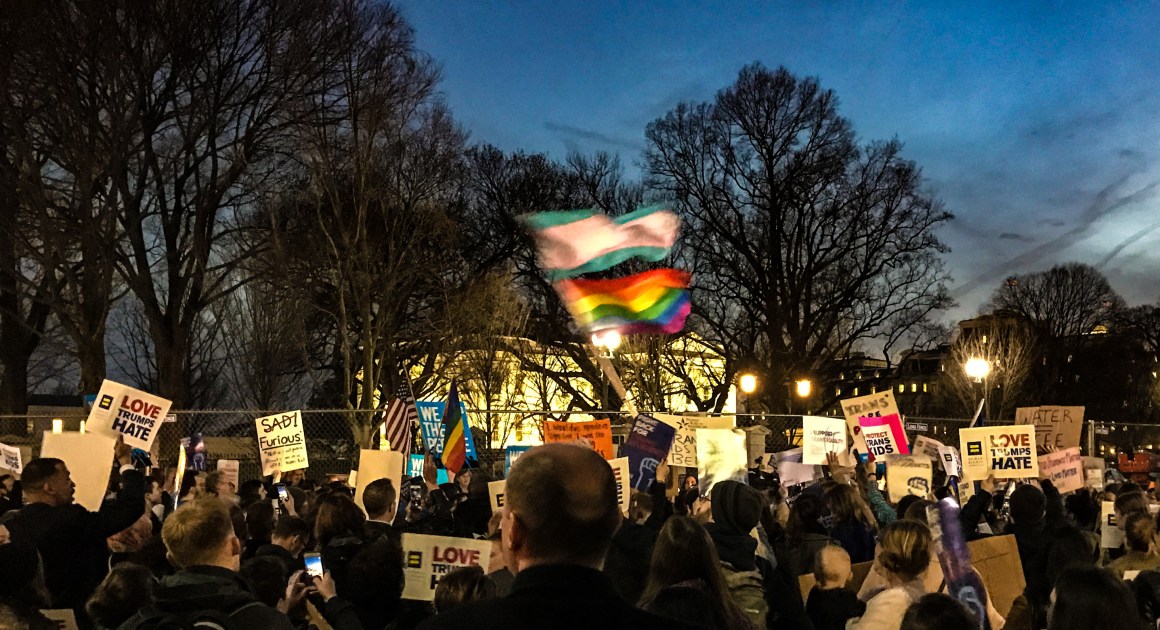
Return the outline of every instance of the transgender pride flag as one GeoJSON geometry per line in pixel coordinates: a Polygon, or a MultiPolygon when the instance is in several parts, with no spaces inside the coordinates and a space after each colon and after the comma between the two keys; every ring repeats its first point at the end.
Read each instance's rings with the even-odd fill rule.
{"type": "Polygon", "coordinates": [[[540,264],[552,281],[607,269],[635,257],[652,262],[660,261],[669,255],[679,232],[680,220],[677,215],[660,205],[653,205],[613,218],[592,209],[543,212],[521,218],[530,229],[538,251],[540,264]]]}

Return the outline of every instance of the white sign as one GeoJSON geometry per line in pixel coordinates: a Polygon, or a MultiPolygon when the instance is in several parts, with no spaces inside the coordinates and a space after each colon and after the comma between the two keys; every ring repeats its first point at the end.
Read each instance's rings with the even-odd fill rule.
{"type": "Polygon", "coordinates": [[[85,425],[87,431],[102,433],[116,437],[123,436],[126,444],[146,451],[150,451],[160,425],[167,415],[172,402],[166,399],[108,380],[104,380],[85,425]]]}
{"type": "Polygon", "coordinates": [[[1125,537],[1124,533],[1116,521],[1114,509],[1114,502],[1108,501],[1103,501],[1101,511],[1101,547],[1113,549],[1121,547],[1124,543],[1125,537]]]}
{"type": "Polygon", "coordinates": [[[43,609],[39,612],[45,617],[54,622],[55,626],[61,630],[77,630],[78,626],[75,619],[75,612],[71,609],[43,609]]]}
{"type": "Polygon", "coordinates": [[[748,476],[746,437],[745,431],[736,429],[696,429],[697,459],[699,463],[699,488],[702,495],[708,495],[715,483],[726,480],[732,480],[747,484],[748,476]]]}
{"type": "Polygon", "coordinates": [[[488,482],[488,487],[493,514],[498,512],[505,506],[505,494],[506,480],[498,480],[488,482]]]}
{"type": "Polygon", "coordinates": [[[483,540],[404,533],[402,539],[405,584],[402,598],[411,600],[433,601],[437,584],[444,575],[460,567],[479,566],[486,575],[489,571],[492,542],[483,540]]]}
{"type": "Polygon", "coordinates": [[[627,514],[630,508],[631,494],[631,483],[629,462],[627,456],[605,461],[607,461],[612,469],[616,483],[619,505],[622,513],[627,514]]]}
{"type": "Polygon", "coordinates": [[[843,454],[847,451],[847,426],[843,419],[812,416],[804,416],[803,421],[803,463],[813,465],[827,465],[826,455],[831,452],[843,454]]]}
{"type": "Polygon", "coordinates": [[[363,503],[363,495],[367,486],[371,483],[380,479],[390,479],[397,492],[400,492],[404,469],[404,456],[398,451],[361,449],[359,463],[356,476],[355,494],[354,498],[357,505],[365,510],[363,503]]]}
{"type": "Polygon", "coordinates": [[[217,470],[223,473],[226,480],[233,484],[233,488],[235,492],[239,489],[239,477],[240,463],[238,460],[220,459],[217,462],[217,470]]]}
{"type": "Polygon", "coordinates": [[[1005,426],[960,429],[960,440],[964,471],[967,477],[973,480],[984,480],[992,475],[997,478],[1036,478],[1040,475],[1036,453],[1035,427],[1031,425],[1005,426]]]}
{"type": "Polygon", "coordinates": [[[258,418],[255,420],[263,475],[272,475],[278,472],[287,472],[307,468],[309,464],[300,410],[258,418]]]}
{"type": "Polygon", "coordinates": [[[797,448],[772,455],[775,463],[782,486],[787,487],[802,484],[809,484],[823,477],[818,466],[802,464],[803,448],[797,448]]]}
{"type": "Polygon", "coordinates": [[[1050,481],[1061,494],[1075,491],[1084,487],[1084,466],[1079,447],[1072,447],[1057,452],[1040,455],[1038,459],[1041,477],[1050,481]]]}
{"type": "Polygon", "coordinates": [[[891,501],[896,503],[905,496],[910,495],[924,498],[929,496],[932,477],[932,462],[923,455],[892,455],[887,458],[887,487],[891,501]]]}
{"type": "Polygon", "coordinates": [[[934,439],[921,435],[915,437],[912,450],[912,454],[918,454],[925,455],[933,461],[938,461],[940,458],[940,450],[946,446],[934,439]]]}
{"type": "Polygon", "coordinates": [[[63,432],[58,434],[45,430],[40,454],[41,458],[57,458],[65,463],[70,472],[75,488],[74,499],[76,503],[93,512],[99,511],[108,487],[113,461],[116,438],[108,435],[90,432],[84,433],[63,432]]]}
{"type": "Polygon", "coordinates": [[[958,449],[952,446],[941,446],[939,449],[939,459],[942,465],[944,471],[948,477],[956,477],[962,480],[964,479],[961,457],[958,449]]]}
{"type": "Polygon", "coordinates": [[[10,446],[0,443],[0,469],[8,470],[19,475],[22,471],[22,455],[21,450],[17,447],[10,446]]]}
{"type": "Polygon", "coordinates": [[[674,416],[662,414],[655,414],[656,418],[673,426],[677,429],[675,437],[668,456],[668,463],[672,466],[681,466],[691,468],[699,468],[697,456],[697,442],[696,433],[697,429],[732,429],[735,421],[731,418],[717,418],[701,416],[674,416]]]}

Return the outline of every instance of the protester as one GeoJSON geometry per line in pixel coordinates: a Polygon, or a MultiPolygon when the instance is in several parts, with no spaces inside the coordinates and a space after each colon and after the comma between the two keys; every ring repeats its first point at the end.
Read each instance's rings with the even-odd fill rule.
{"type": "Polygon", "coordinates": [[[269,502],[255,502],[244,508],[244,516],[248,538],[245,542],[242,557],[243,561],[253,558],[260,548],[271,543],[272,535],[276,525],[276,512],[269,502]]]}
{"type": "Polygon", "coordinates": [[[923,596],[909,607],[901,623],[900,630],[976,630],[980,627],[979,622],[963,605],[948,595],[937,593],[931,593],[923,596]]]}
{"type": "Polygon", "coordinates": [[[239,502],[233,482],[229,480],[224,471],[217,470],[208,473],[205,477],[204,486],[205,493],[228,502],[239,502]]]}
{"type": "Polygon", "coordinates": [[[1132,512],[1120,525],[1125,537],[1125,555],[1111,562],[1107,567],[1118,579],[1124,579],[1125,572],[1155,570],[1160,567],[1160,557],[1155,550],[1156,525],[1153,517],[1147,512],[1132,512]]]}
{"type": "Polygon", "coordinates": [[[49,458],[34,459],[24,466],[22,477],[25,506],[5,519],[13,541],[26,541],[36,547],[43,562],[46,583],[52,596],[52,608],[72,608],[79,612],[94,589],[102,580],[108,569],[108,537],[125,530],[145,513],[144,476],[131,466],[131,448],[119,440],[113,454],[120,467],[120,488],[115,499],[106,499],[97,513],[74,503],[75,485],[65,461],[49,458]]]}
{"type": "Polygon", "coordinates": [[[605,559],[603,571],[612,581],[620,597],[631,602],[639,600],[644,589],[654,548],[657,538],[657,532],[630,519],[623,519],[613,538],[605,559]]]}
{"type": "Polygon", "coordinates": [[[362,499],[367,518],[365,525],[367,541],[374,540],[382,536],[393,538],[399,538],[399,533],[393,526],[398,503],[398,496],[393,482],[388,478],[373,480],[365,487],[362,499]]]}
{"type": "Polygon", "coordinates": [[[140,609],[151,605],[153,601],[152,589],[154,580],[151,572],[145,567],[131,563],[124,563],[114,567],[100,584],[86,603],[85,610],[89,617],[98,628],[111,630],[119,627],[133,616],[140,609]]]}
{"type": "Polygon", "coordinates": [[[812,494],[803,494],[798,497],[790,511],[786,529],[786,542],[784,546],[785,551],[778,556],[779,563],[784,563],[789,566],[791,575],[797,576],[816,572],[815,562],[819,551],[826,546],[839,544],[829,534],[821,521],[825,507],[822,499],[812,494]]]}
{"type": "Polygon", "coordinates": [[[868,562],[874,559],[874,532],[875,526],[866,515],[867,510],[862,503],[857,490],[851,486],[843,484],[836,484],[825,491],[826,504],[833,516],[833,525],[829,533],[847,552],[854,563],[868,562]]]}
{"type": "Polygon", "coordinates": [[[449,611],[470,602],[487,600],[496,597],[496,585],[485,576],[482,569],[476,566],[458,568],[450,572],[441,578],[434,594],[434,608],[437,613],[449,611]]]}
{"type": "Polygon", "coordinates": [[[285,516],[277,520],[268,543],[256,549],[254,558],[271,558],[277,561],[282,568],[281,577],[283,583],[295,572],[304,568],[301,556],[307,545],[310,537],[309,525],[302,519],[294,516],[285,516]]]}
{"type": "Polygon", "coordinates": [[[883,530],[873,570],[880,572],[884,578],[888,588],[870,599],[864,615],[847,623],[848,630],[898,630],[908,607],[926,592],[920,577],[929,565],[932,553],[932,542],[929,529],[923,524],[901,519],[883,530]]]}
{"type": "Polygon", "coordinates": [[[0,474],[0,516],[11,510],[19,509],[21,505],[17,483],[18,483],[13,475],[9,474],[0,474]]]}
{"type": "MultiPolygon", "coordinates": [[[[473,470],[466,477],[466,487],[456,484],[460,489],[461,495],[454,508],[453,514],[456,536],[469,538],[482,536],[486,534],[488,523],[492,515],[491,503],[488,491],[489,478],[483,470],[473,470]]],[[[461,475],[456,477],[458,482],[465,475],[461,475]]]]}
{"type": "Polygon", "coordinates": [[[811,590],[806,606],[807,612],[816,630],[844,630],[849,619],[861,617],[865,612],[866,606],[848,587],[853,577],[850,556],[841,546],[828,546],[819,550],[814,573],[816,584],[811,590]]]}
{"type": "Polygon", "coordinates": [[[1133,597],[1127,586],[1108,571],[1092,567],[1075,567],[1064,572],[1056,584],[1053,596],[1053,601],[1048,617],[1048,630],[1090,630],[1096,628],[1103,630],[1142,630],[1143,624],[1135,613],[1137,607],[1133,597]]]}
{"type": "Polygon", "coordinates": [[[478,629],[516,630],[558,627],[565,620],[568,627],[599,628],[667,629],[689,627],[638,609],[618,597],[610,580],[599,571],[620,520],[616,483],[610,465],[591,449],[569,444],[552,444],[529,449],[512,467],[507,481],[502,530],[504,550],[510,569],[517,575],[509,596],[470,603],[432,618],[420,627],[431,629],[467,630],[478,629]]]}
{"type": "Polygon", "coordinates": [[[1068,569],[1073,567],[1094,566],[1097,554],[1088,537],[1074,528],[1065,528],[1054,532],[1048,543],[1042,581],[1027,585],[1023,593],[1015,599],[1007,617],[1004,630],[1037,630],[1046,626],[1050,598],[1059,577],[1068,569]]]}
{"type": "Polygon", "coordinates": [[[267,500],[267,495],[265,487],[261,480],[248,480],[243,482],[238,490],[239,504],[243,509],[247,508],[254,503],[267,500]]]}
{"type": "Polygon", "coordinates": [[[35,547],[30,543],[15,541],[0,545],[0,602],[12,608],[16,616],[25,616],[28,612],[43,608],[51,608],[52,597],[45,582],[42,564],[35,547]]]}

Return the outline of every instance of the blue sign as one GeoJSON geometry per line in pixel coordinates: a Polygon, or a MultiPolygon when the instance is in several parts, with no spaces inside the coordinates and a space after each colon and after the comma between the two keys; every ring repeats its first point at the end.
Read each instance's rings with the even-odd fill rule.
{"type": "MultiPolygon", "coordinates": [[[[445,436],[445,429],[442,423],[443,414],[446,407],[446,402],[417,401],[416,406],[419,416],[420,426],[426,452],[430,453],[436,457],[441,459],[445,436]]],[[[469,461],[478,461],[471,431],[469,430],[465,433],[466,447],[466,456],[469,461]]],[[[461,401],[460,406],[461,413],[468,428],[471,426],[465,406],[461,401]]]]}
{"type": "Polygon", "coordinates": [[[511,467],[521,455],[532,448],[531,446],[523,445],[514,445],[512,446],[508,446],[505,451],[505,462],[504,475],[506,477],[511,467]]]}
{"type": "Polygon", "coordinates": [[[622,449],[622,453],[628,457],[632,489],[647,493],[656,477],[656,469],[659,463],[665,460],[675,437],[676,429],[650,416],[644,414],[637,416],[630,433],[622,449]]]}
{"type": "MultiPolygon", "coordinates": [[[[425,456],[421,454],[412,454],[409,459],[408,466],[408,478],[422,477],[425,456]]],[[[449,482],[448,473],[446,469],[437,469],[437,484],[444,484],[449,482]]]]}

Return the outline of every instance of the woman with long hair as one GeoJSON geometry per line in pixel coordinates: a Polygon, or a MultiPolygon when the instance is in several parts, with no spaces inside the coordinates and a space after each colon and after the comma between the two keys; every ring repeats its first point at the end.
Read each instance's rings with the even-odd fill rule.
{"type": "Polygon", "coordinates": [[[803,494],[798,496],[789,513],[785,537],[786,541],[784,558],[792,575],[798,576],[814,572],[814,565],[818,551],[829,545],[838,543],[828,533],[821,521],[825,510],[824,502],[820,497],[810,494],[803,494]]]}
{"type": "Polygon", "coordinates": [[[641,608],[666,617],[718,630],[747,630],[752,627],[731,596],[721,571],[720,561],[713,542],[705,529],[691,518],[684,516],[674,516],[667,521],[661,530],[654,548],[647,581],[639,604],[641,608]]]}
{"type": "Polygon", "coordinates": [[[868,509],[863,502],[858,492],[854,487],[844,484],[836,484],[825,491],[825,499],[833,518],[833,524],[830,534],[849,554],[853,563],[869,562],[874,559],[874,532],[876,525],[868,515],[868,509]]]}

